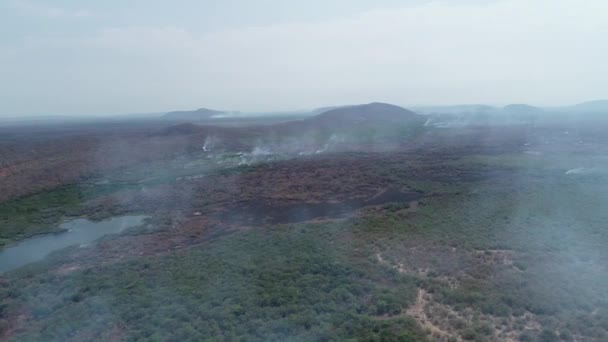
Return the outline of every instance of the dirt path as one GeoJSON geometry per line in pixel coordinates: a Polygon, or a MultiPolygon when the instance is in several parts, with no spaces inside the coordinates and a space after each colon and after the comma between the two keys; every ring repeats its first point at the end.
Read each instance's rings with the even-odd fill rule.
{"type": "Polygon", "coordinates": [[[425,302],[424,296],[427,292],[424,290],[419,288],[417,293],[417,297],[416,302],[413,306],[408,309],[408,313],[418,317],[426,316],[424,312],[424,308],[425,302]]]}
{"type": "MultiPolygon", "coordinates": [[[[463,341],[459,336],[455,336],[444,330],[432,323],[425,312],[425,308],[428,302],[427,298],[428,294],[424,289],[418,287],[416,302],[403,313],[399,316],[405,315],[413,317],[423,328],[428,330],[432,336],[433,339],[437,341],[446,341],[451,337],[456,337],[456,341],[463,341]]],[[[376,258],[380,264],[387,264],[380,253],[376,253],[376,258]]],[[[401,273],[405,273],[408,271],[400,264],[397,266],[391,266],[397,269],[401,273]]]]}
{"type": "MultiPolygon", "coordinates": [[[[407,309],[406,314],[407,314],[415,318],[418,323],[424,328],[430,331],[432,336],[437,340],[446,340],[451,337],[455,337],[448,332],[433,324],[427,316],[425,311],[425,307],[427,303],[427,294],[425,290],[419,287],[418,291],[416,301],[414,305],[407,309]]],[[[461,341],[460,337],[456,336],[457,341],[461,341]]]]}

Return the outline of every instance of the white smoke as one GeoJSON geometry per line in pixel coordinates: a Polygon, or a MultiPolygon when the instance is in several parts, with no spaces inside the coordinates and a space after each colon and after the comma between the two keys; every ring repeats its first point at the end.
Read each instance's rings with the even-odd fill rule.
{"type": "Polygon", "coordinates": [[[214,148],[218,141],[218,139],[214,136],[207,136],[205,140],[204,144],[202,148],[204,152],[211,152],[214,148]]]}
{"type": "Polygon", "coordinates": [[[577,167],[566,171],[564,175],[584,175],[600,173],[601,172],[598,168],[594,167],[590,168],[581,167],[577,167]]]}

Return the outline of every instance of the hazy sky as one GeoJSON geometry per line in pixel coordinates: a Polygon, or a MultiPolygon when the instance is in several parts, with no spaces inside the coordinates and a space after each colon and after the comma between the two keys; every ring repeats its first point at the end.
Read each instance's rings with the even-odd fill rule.
{"type": "Polygon", "coordinates": [[[59,114],[110,114],[136,112],[152,112],[203,107],[247,111],[302,109],[329,105],[383,101],[401,105],[524,102],[540,105],[558,105],[608,97],[608,0],[470,0],[466,1],[382,0],[120,0],[86,1],[0,0],[0,116],[59,114]]]}

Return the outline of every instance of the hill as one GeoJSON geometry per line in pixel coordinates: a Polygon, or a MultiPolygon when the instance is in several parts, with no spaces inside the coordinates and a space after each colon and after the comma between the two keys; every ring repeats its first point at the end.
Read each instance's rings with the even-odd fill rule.
{"type": "Polygon", "coordinates": [[[382,126],[396,124],[402,125],[421,118],[421,116],[409,110],[395,105],[383,103],[371,103],[366,104],[338,107],[324,112],[320,114],[300,121],[288,122],[283,124],[283,126],[292,127],[300,129],[338,129],[369,126],[382,126]]]}
{"type": "Polygon", "coordinates": [[[351,107],[353,105],[344,105],[340,106],[329,106],[316,108],[311,111],[312,114],[316,115],[324,113],[328,111],[336,109],[343,108],[351,107]]]}
{"type": "Polygon", "coordinates": [[[315,121],[321,123],[351,123],[355,124],[366,123],[380,123],[401,122],[416,117],[417,114],[404,108],[394,105],[383,103],[372,103],[366,104],[343,107],[336,108],[322,113],[308,120],[315,121]]]}
{"type": "Polygon", "coordinates": [[[576,105],[571,108],[578,111],[591,112],[604,112],[608,113],[608,100],[596,100],[594,101],[589,101],[577,104],[576,105]]]}
{"type": "Polygon", "coordinates": [[[503,107],[503,112],[507,114],[539,114],[543,112],[545,112],[541,108],[525,104],[511,104],[503,107]]]}

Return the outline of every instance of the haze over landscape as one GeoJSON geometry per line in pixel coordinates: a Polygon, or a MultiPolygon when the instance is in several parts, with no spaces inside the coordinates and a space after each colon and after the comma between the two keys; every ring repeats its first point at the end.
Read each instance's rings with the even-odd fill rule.
{"type": "Polygon", "coordinates": [[[262,112],[267,111],[303,110],[324,106],[381,101],[404,106],[477,103],[504,105],[511,103],[528,103],[539,106],[567,105],[606,97],[608,48],[604,41],[608,35],[607,2],[600,0],[580,1],[566,0],[376,1],[317,0],[307,1],[180,1],[179,5],[158,0],[125,2],[113,0],[101,2],[14,0],[2,0],[0,4],[0,75],[0,116],[11,117],[26,115],[105,115],[111,114],[161,112],[205,106],[230,110],[262,112]]]}

